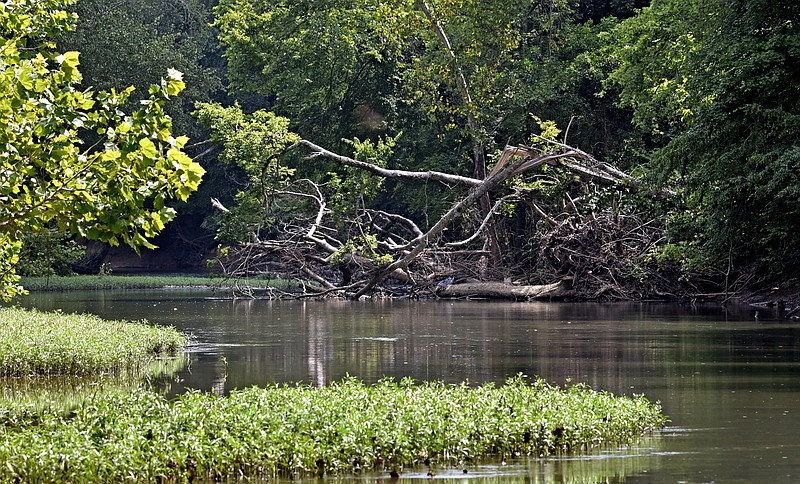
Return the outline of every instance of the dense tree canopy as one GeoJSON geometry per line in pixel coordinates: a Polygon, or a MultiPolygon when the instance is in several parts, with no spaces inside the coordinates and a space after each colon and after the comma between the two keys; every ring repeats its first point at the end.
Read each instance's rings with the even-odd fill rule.
{"type": "Polygon", "coordinates": [[[164,113],[164,104],[184,89],[181,72],[169,70],[167,78],[149,88],[149,94],[135,111],[127,115],[120,109],[134,89],[102,91],[80,90],[79,52],[56,53],[51,39],[74,23],[75,17],[63,10],[65,2],[58,0],[20,0],[0,4],[0,29],[2,36],[0,91],[0,220],[0,294],[5,298],[18,293],[14,269],[23,235],[39,232],[53,226],[62,231],[113,244],[125,243],[133,247],[152,247],[148,239],[156,235],[176,214],[166,203],[171,198],[186,200],[199,184],[204,170],[182,151],[188,138],[173,138],[171,120],[164,113]]]}
{"type": "Polygon", "coordinates": [[[614,30],[618,40],[615,50],[620,62],[608,81],[621,87],[619,102],[634,108],[635,119],[643,128],[652,130],[664,140],[664,146],[654,150],[652,169],[671,177],[685,190],[688,213],[675,217],[673,240],[681,245],[702,265],[720,263],[741,265],[756,263],[761,275],[792,276],[792,269],[800,260],[800,164],[798,134],[800,130],[800,81],[800,5],[792,1],[734,0],[730,1],[660,0],[614,30]]]}
{"type": "MultiPolygon", "coordinates": [[[[390,263],[392,223],[411,240],[464,200],[465,192],[516,158],[503,148],[510,143],[526,153],[577,153],[582,161],[597,159],[595,168],[570,160],[544,164],[489,191],[441,235],[441,244],[460,243],[461,253],[490,254],[496,268],[477,277],[507,276],[541,282],[554,275],[575,278],[596,294],[608,294],[611,286],[663,288],[670,281],[696,282],[695,275],[720,286],[755,275],[765,280],[791,276],[791,267],[800,261],[800,154],[797,142],[800,50],[800,7],[790,0],[603,0],[505,1],[475,0],[307,1],[219,0],[195,0],[127,0],[112,7],[97,0],[79,0],[73,9],[81,15],[78,31],[63,33],[72,14],[54,13],[61,2],[4,2],[4,37],[27,46],[4,51],[9,101],[47,112],[32,100],[46,78],[70,95],[71,111],[56,112],[74,139],[83,139],[82,151],[58,136],[64,126],[38,127],[32,144],[59,156],[36,155],[52,164],[103,166],[104,157],[155,159],[180,152],[185,139],[166,136],[165,108],[190,133],[207,139],[195,153],[210,157],[210,182],[192,210],[210,215],[209,196],[221,211],[206,218],[217,226],[218,241],[233,247],[275,240],[291,232],[293,244],[312,233],[326,254],[322,259],[339,265],[390,263]],[[130,91],[91,94],[88,85],[110,88],[119,78],[142,89],[170,66],[186,72],[188,91],[175,102],[174,94],[183,83],[175,74],[150,93],[151,102],[137,107],[130,91]],[[15,19],[22,10],[39,11],[35,29],[15,19]],[[43,38],[57,33],[65,54],[57,56],[43,38]],[[84,51],[86,82],[80,86],[76,50],[84,51]],[[425,183],[408,183],[415,173],[428,173],[425,183]],[[117,112],[123,106],[138,113],[127,117],[117,112]],[[223,69],[227,75],[227,93],[221,95],[223,69]],[[631,178],[603,161],[634,174],[631,178]]],[[[46,225],[113,242],[140,243],[156,231],[125,232],[132,206],[166,221],[165,196],[154,195],[175,185],[163,179],[148,190],[111,188],[114,221],[86,222],[82,214],[57,218],[32,199],[32,217],[46,225]]],[[[49,183],[49,165],[33,163],[21,180],[49,183]]],[[[44,187],[46,200],[72,197],[74,191],[44,187]]],[[[9,236],[2,260],[13,261],[18,236],[9,236]]],[[[136,186],[146,175],[134,172],[125,186],[136,186]]],[[[617,292],[618,297],[643,293],[638,290],[617,292]]]]}

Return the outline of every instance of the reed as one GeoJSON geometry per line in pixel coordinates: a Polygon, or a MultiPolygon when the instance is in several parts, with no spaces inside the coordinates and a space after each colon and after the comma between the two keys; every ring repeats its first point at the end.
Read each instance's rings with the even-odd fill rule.
{"type": "Polygon", "coordinates": [[[63,314],[59,312],[45,312],[16,308],[0,308],[0,376],[61,375],[85,375],[102,373],[143,372],[151,361],[158,356],[177,354],[187,343],[187,337],[173,328],[156,326],[143,322],[108,321],[89,314],[63,314]]]}
{"type": "Polygon", "coordinates": [[[96,396],[67,414],[57,411],[33,412],[18,406],[0,410],[0,476],[0,480],[81,482],[87,481],[228,479],[246,477],[268,478],[368,472],[379,470],[402,472],[404,468],[424,463],[435,466],[459,465],[488,456],[548,455],[586,450],[598,446],[624,444],[665,425],[660,407],[641,396],[624,397],[596,391],[581,385],[562,388],[518,376],[501,385],[472,386],[385,380],[370,386],[352,378],[321,388],[299,385],[287,385],[239,390],[223,397],[192,390],[171,400],[147,390],[96,396]]]}

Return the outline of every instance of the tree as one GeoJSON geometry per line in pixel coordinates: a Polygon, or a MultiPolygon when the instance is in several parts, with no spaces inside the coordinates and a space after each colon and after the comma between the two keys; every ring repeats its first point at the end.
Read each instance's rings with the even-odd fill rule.
{"type": "MultiPolygon", "coordinates": [[[[439,0],[435,1],[397,0],[391,2],[338,0],[328,2],[224,0],[214,9],[234,88],[258,92],[273,99],[272,110],[289,118],[298,134],[341,152],[348,148],[341,139],[366,138],[375,141],[379,136],[404,134],[396,141],[394,167],[405,169],[434,169],[484,178],[492,155],[496,156],[511,136],[529,135],[523,126],[536,123],[530,113],[526,84],[535,70],[544,78],[548,66],[541,60],[555,53],[561,42],[559,33],[571,14],[566,1],[543,3],[527,0],[504,2],[439,0]]],[[[394,193],[391,202],[407,201],[404,211],[426,217],[446,209],[448,197],[436,187],[433,194],[420,193],[430,187],[407,187],[394,193]],[[424,200],[435,200],[430,207],[414,201],[415,195],[424,200]]],[[[481,202],[484,217],[491,205],[486,198],[481,202]]],[[[494,239],[493,231],[486,231],[490,241],[494,239]]],[[[497,244],[490,245],[497,256],[497,244]]]]}
{"type": "Polygon", "coordinates": [[[225,145],[225,160],[254,167],[237,206],[222,211],[224,234],[240,233],[227,266],[239,274],[295,267],[282,272],[314,280],[327,291],[337,286],[360,297],[387,277],[421,287],[450,276],[499,280],[509,276],[535,283],[580,272],[585,293],[612,294],[622,277],[641,286],[641,259],[651,247],[660,226],[637,214],[644,196],[623,200],[623,194],[639,191],[636,179],[600,174],[603,165],[582,150],[580,156],[563,155],[574,109],[591,104],[579,98],[593,96],[591,83],[568,79],[582,75],[574,58],[601,27],[574,25],[574,2],[517,0],[498,3],[485,0],[287,1],[223,0],[215,11],[234,86],[264,95],[273,114],[201,105],[201,117],[213,128],[213,138],[225,145]],[[512,139],[530,159],[520,163],[533,167],[486,186],[493,170],[502,170],[514,150],[505,146],[512,139]],[[312,162],[298,157],[290,142],[266,151],[261,145],[287,138],[296,131],[300,146],[311,150],[312,162]],[[560,129],[535,115],[539,110],[558,114],[567,127],[559,144],[560,129]],[[283,116],[287,118],[269,135],[258,130],[283,116]],[[558,162],[527,165],[531,160],[561,154],[558,162]],[[597,271],[615,260],[622,267],[597,271]],[[634,233],[627,245],[618,238],[634,233]],[[478,205],[471,194],[481,189],[478,205]]]}
{"type": "Polygon", "coordinates": [[[793,1],[735,0],[731,1],[662,0],[622,23],[617,31],[619,66],[609,79],[621,89],[620,103],[635,108],[637,120],[662,135],[662,145],[653,153],[654,169],[681,182],[688,212],[675,218],[671,241],[687,250],[683,252],[707,267],[718,267],[726,276],[753,274],[770,280],[794,276],[793,269],[800,261],[800,176],[800,145],[796,134],[800,128],[800,106],[794,101],[800,97],[800,5],[793,1]]]}
{"type": "Polygon", "coordinates": [[[80,90],[79,52],[55,53],[52,38],[75,24],[76,16],[63,10],[69,0],[19,0],[0,5],[0,29],[3,43],[0,60],[3,69],[0,78],[0,150],[0,294],[5,300],[21,292],[15,270],[23,235],[40,232],[54,225],[60,231],[113,244],[125,243],[135,248],[154,247],[150,241],[176,214],[166,203],[171,198],[186,200],[200,183],[204,170],[182,151],[189,138],[172,136],[172,122],[164,112],[164,104],[184,89],[181,72],[170,69],[166,79],[150,87],[149,94],[135,111],[127,115],[120,109],[134,89],[102,91],[80,90]]]}

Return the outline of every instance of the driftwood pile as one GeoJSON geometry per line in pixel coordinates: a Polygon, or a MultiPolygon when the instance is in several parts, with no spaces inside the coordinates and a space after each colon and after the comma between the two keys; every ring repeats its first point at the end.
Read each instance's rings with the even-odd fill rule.
{"type": "MultiPolygon", "coordinates": [[[[392,170],[334,153],[304,139],[291,148],[311,151],[307,158],[320,157],[382,177],[411,182],[439,182],[464,193],[438,220],[424,228],[404,215],[366,208],[360,209],[352,220],[345,221],[349,233],[361,235],[344,240],[331,222],[332,215],[322,189],[310,179],[296,181],[289,186],[272,189],[268,195],[274,205],[304,201],[309,210],[299,210],[275,223],[267,237],[254,233],[250,242],[231,249],[220,261],[227,275],[235,278],[265,273],[302,281],[300,290],[281,295],[295,297],[316,297],[331,296],[358,298],[380,295],[396,297],[500,297],[522,299],[578,297],[597,298],[627,298],[669,292],[671,282],[649,272],[645,256],[662,235],[659,224],[619,210],[618,201],[629,194],[642,195],[644,188],[638,180],[578,149],[542,138],[536,146],[507,146],[485,180],[434,171],[419,172],[392,170]],[[565,192],[559,204],[540,200],[538,193],[517,182],[537,174],[544,165],[573,174],[578,189],[588,193],[606,189],[616,199],[612,207],[601,210],[583,209],[581,197],[565,192]],[[508,231],[498,213],[500,206],[511,203],[525,208],[529,222],[525,231],[508,231]],[[449,240],[444,230],[459,225],[472,230],[464,240],[449,240]],[[493,202],[491,210],[481,212],[478,207],[489,196],[493,202]],[[468,216],[477,221],[470,226],[463,222],[468,216]],[[503,241],[493,248],[491,240],[503,241]]],[[[660,199],[671,198],[675,193],[661,189],[643,195],[660,199]]],[[[222,211],[228,210],[214,199],[215,206],[222,211]]]]}

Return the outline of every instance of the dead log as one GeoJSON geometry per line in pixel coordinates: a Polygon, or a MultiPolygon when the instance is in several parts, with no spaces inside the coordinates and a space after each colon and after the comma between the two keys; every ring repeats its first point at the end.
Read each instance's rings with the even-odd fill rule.
{"type": "Polygon", "coordinates": [[[551,284],[539,285],[518,285],[496,282],[480,282],[453,284],[442,287],[437,292],[438,297],[457,298],[473,297],[478,298],[520,299],[527,300],[562,298],[572,296],[571,282],[568,278],[551,284]]]}

